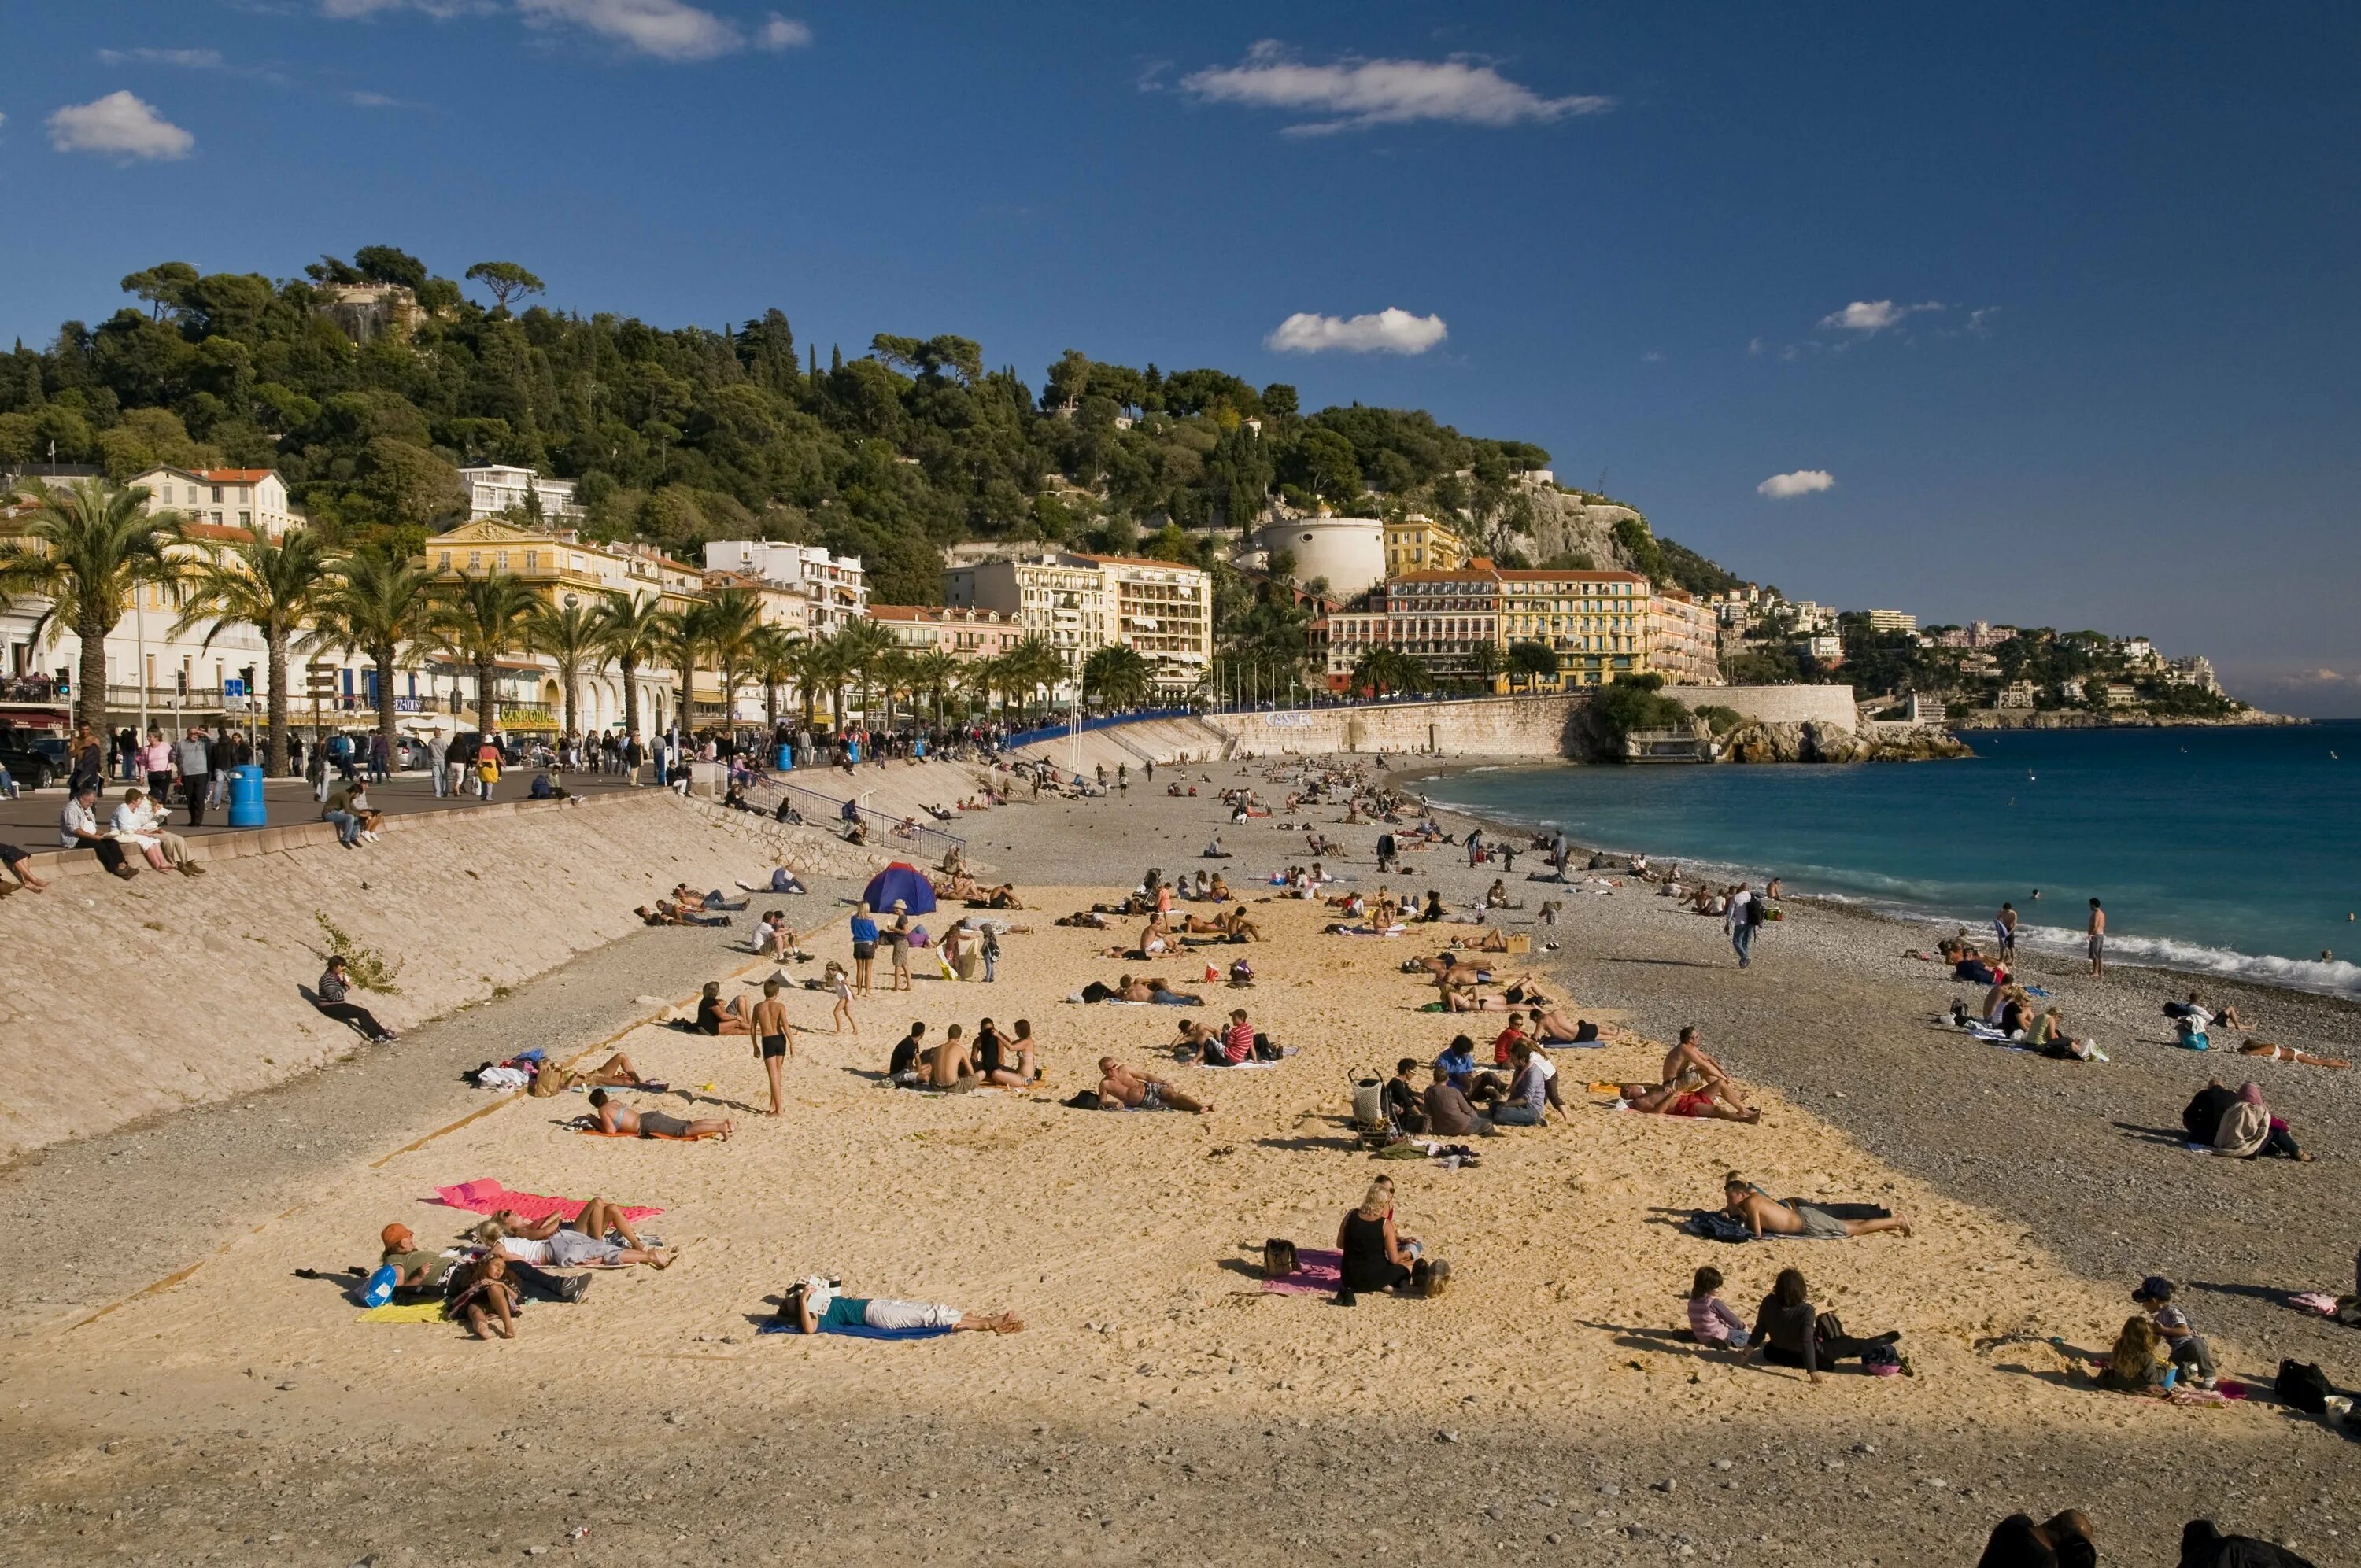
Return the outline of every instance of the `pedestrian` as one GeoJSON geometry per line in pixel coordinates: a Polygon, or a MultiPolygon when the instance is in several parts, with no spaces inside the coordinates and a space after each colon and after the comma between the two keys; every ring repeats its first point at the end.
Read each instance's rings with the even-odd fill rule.
{"type": "Polygon", "coordinates": [[[497,731],[488,731],[481,737],[475,760],[479,802],[488,803],[494,798],[494,787],[500,775],[500,751],[497,731]]]}
{"type": "Polygon", "coordinates": [[[429,733],[426,749],[434,797],[438,799],[446,798],[450,793],[448,765],[450,739],[438,728],[429,733]]]}
{"type": "Polygon", "coordinates": [[[1738,965],[1742,970],[1751,967],[1751,946],[1763,919],[1763,902],[1750,891],[1748,884],[1741,883],[1731,890],[1725,913],[1725,927],[1738,958],[1738,965]]]}
{"type": "Polygon", "coordinates": [[[981,949],[983,966],[983,980],[987,982],[996,981],[996,963],[1001,952],[996,924],[987,922],[983,925],[983,936],[981,949]]]}
{"type": "Polygon", "coordinates": [[[226,806],[227,786],[234,758],[236,731],[225,729],[223,733],[213,740],[206,801],[209,808],[217,809],[226,806]]]}
{"type": "Polygon", "coordinates": [[[2105,914],[2099,897],[2092,897],[2089,902],[2090,913],[2086,928],[2088,955],[2092,979],[2103,978],[2103,957],[2107,925],[2105,914]]]}
{"type": "Polygon", "coordinates": [[[387,737],[380,731],[372,736],[369,744],[369,783],[387,783],[390,777],[390,749],[387,737]]]}
{"type": "Polygon", "coordinates": [[[777,999],[782,983],[774,978],[763,983],[763,1000],[752,1008],[749,1033],[752,1036],[756,1053],[765,1070],[770,1092],[770,1115],[776,1117],[783,1115],[783,1066],[791,1056],[793,1029],[788,1022],[785,1003],[777,999]]]}
{"type": "Polygon", "coordinates": [[[2012,902],[2004,901],[1994,919],[1994,929],[2002,962],[2014,964],[2019,918],[2012,902]]]}
{"type": "Polygon", "coordinates": [[[172,748],[164,740],[159,729],[152,728],[148,730],[146,745],[142,748],[139,759],[141,771],[144,774],[146,793],[150,798],[168,801],[172,779],[172,748]]]}
{"type": "MultiPolygon", "coordinates": [[[[181,782],[183,801],[189,815],[189,827],[202,827],[210,795],[214,767],[213,748],[202,726],[192,728],[174,747],[175,760],[181,782]]],[[[157,796],[159,808],[165,806],[165,797],[157,796]]]]}
{"type": "Polygon", "coordinates": [[[635,729],[631,732],[620,749],[620,758],[628,786],[635,788],[640,786],[640,771],[645,761],[645,751],[639,732],[635,729]]]}

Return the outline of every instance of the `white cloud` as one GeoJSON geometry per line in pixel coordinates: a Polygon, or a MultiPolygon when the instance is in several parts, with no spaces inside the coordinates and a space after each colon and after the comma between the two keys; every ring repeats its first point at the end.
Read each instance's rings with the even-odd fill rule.
{"type": "Polygon", "coordinates": [[[683,0],[518,0],[519,11],[530,24],[544,27],[577,27],[651,57],[670,61],[698,61],[717,58],[743,48],[745,38],[734,24],[683,0]]]}
{"type": "Polygon", "coordinates": [[[176,159],[186,157],[195,144],[191,133],[163,119],[152,106],[126,91],[119,91],[86,104],[60,108],[47,119],[52,144],[58,150],[93,152],[126,159],[176,159]]]}
{"type": "Polygon", "coordinates": [[[362,90],[350,92],[345,94],[346,101],[353,106],[367,109],[401,107],[401,101],[390,95],[377,92],[362,90]]]}
{"type": "Polygon", "coordinates": [[[777,13],[772,13],[754,37],[757,47],[766,50],[776,51],[808,47],[815,38],[811,27],[802,21],[785,17],[777,13]]]}
{"type": "Polygon", "coordinates": [[[1499,127],[1607,111],[1614,100],[1598,96],[1545,97],[1500,75],[1493,67],[1464,55],[1433,61],[1346,58],[1324,66],[1303,63],[1274,39],[1255,43],[1240,65],[1202,70],[1182,79],[1180,86],[1202,100],[1323,116],[1287,126],[1287,135],[1319,135],[1422,120],[1499,127]]]}
{"type": "Polygon", "coordinates": [[[1798,470],[1772,476],[1756,486],[1759,494],[1774,499],[1785,499],[1828,490],[1836,486],[1833,476],[1826,470],[1798,470]]]}
{"type": "Polygon", "coordinates": [[[1334,350],[1360,353],[1379,352],[1407,355],[1421,354],[1444,340],[1447,334],[1446,323],[1438,315],[1417,316],[1398,308],[1389,308],[1378,313],[1345,318],[1301,312],[1289,316],[1265,339],[1265,346],[1276,352],[1313,353],[1334,350]]]}
{"type": "Polygon", "coordinates": [[[104,64],[117,65],[127,63],[158,64],[201,70],[219,69],[224,63],[224,58],[218,50],[211,49],[172,49],[136,48],[126,50],[105,49],[97,51],[97,57],[104,64]]]}
{"type": "Polygon", "coordinates": [[[1817,324],[1823,328],[1847,330],[1865,334],[1872,334],[1897,325],[1915,313],[1942,311],[1945,307],[1940,302],[1928,302],[1914,304],[1898,304],[1892,299],[1871,302],[1854,302],[1821,319],[1817,324]]]}

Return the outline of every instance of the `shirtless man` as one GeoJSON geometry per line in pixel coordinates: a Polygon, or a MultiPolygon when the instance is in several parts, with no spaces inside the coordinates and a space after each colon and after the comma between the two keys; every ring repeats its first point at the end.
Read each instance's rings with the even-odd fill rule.
{"type": "Polygon", "coordinates": [[[1803,1235],[1829,1240],[1893,1231],[1907,1237],[1911,1233],[1910,1223],[1899,1217],[1857,1221],[1840,1220],[1812,1205],[1783,1203],[1755,1191],[1743,1179],[1732,1174],[1725,1180],[1725,1212],[1747,1223],[1757,1239],[1767,1234],[1803,1235]]]}
{"type": "Polygon", "coordinates": [[[1761,1122],[1761,1110],[1745,1106],[1727,1079],[1697,1079],[1686,1076],[1661,1085],[1629,1083],[1619,1085],[1619,1093],[1632,1110],[1648,1113],[1735,1121],[1752,1124],[1761,1122]]]}
{"type": "Polygon", "coordinates": [[[1209,1113],[1213,1107],[1189,1097],[1160,1078],[1134,1072],[1110,1057],[1103,1057],[1099,1063],[1103,1076],[1098,1090],[1102,1108],[1168,1109],[1194,1113],[1209,1113]]]}
{"type": "Polygon", "coordinates": [[[611,1099],[604,1088],[592,1090],[589,1099],[600,1132],[651,1137],[695,1137],[715,1135],[726,1140],[734,1135],[734,1123],[722,1119],[686,1120],[661,1113],[641,1112],[626,1102],[611,1099]]]}
{"type": "Polygon", "coordinates": [[[962,1038],[962,1025],[954,1022],[947,1027],[945,1040],[926,1056],[929,1086],[939,1091],[956,1090],[965,1081],[972,1088],[976,1074],[970,1058],[969,1047],[962,1038]]]}
{"type": "Polygon", "coordinates": [[[1705,1051],[1697,1042],[1697,1027],[1693,1025],[1682,1026],[1676,1046],[1666,1055],[1660,1080],[1666,1084],[1677,1082],[1686,1072],[1692,1070],[1708,1081],[1727,1080],[1729,1076],[1717,1060],[1705,1051]]]}
{"type": "Polygon", "coordinates": [[[775,1118],[783,1114],[783,1063],[792,1057],[792,1030],[783,1001],[779,1000],[780,983],[775,980],[766,980],[763,986],[763,1000],[756,1003],[751,1014],[751,1028],[757,1058],[763,1064],[768,1080],[771,1100],[769,1114],[775,1118]]]}
{"type": "Polygon", "coordinates": [[[1478,995],[1474,989],[1475,982],[1455,981],[1452,974],[1436,974],[1433,981],[1443,1004],[1442,1011],[1450,1014],[1508,1011],[1511,1005],[1504,997],[1478,995]]]}

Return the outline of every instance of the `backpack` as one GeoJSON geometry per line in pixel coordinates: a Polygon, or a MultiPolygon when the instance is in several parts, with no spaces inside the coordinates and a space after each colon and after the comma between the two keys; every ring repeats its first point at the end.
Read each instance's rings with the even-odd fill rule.
{"type": "Polygon", "coordinates": [[[1752,895],[1747,901],[1743,923],[1751,927],[1758,927],[1764,923],[1764,902],[1761,895],[1752,895]]]}
{"type": "Polygon", "coordinates": [[[1742,1243],[1752,1239],[1752,1231],[1744,1222],[1735,1219],[1723,1211],[1695,1211],[1691,1217],[1682,1227],[1690,1234],[1703,1238],[1725,1242],[1742,1243]]]}
{"type": "Polygon", "coordinates": [[[1296,1273],[1299,1267],[1298,1252],[1293,1243],[1289,1238],[1276,1237],[1266,1240],[1263,1248],[1263,1271],[1267,1277],[1277,1278],[1296,1273]]]}
{"type": "Polygon", "coordinates": [[[2334,1391],[2318,1365],[2283,1358],[2274,1382],[2274,1393],[2280,1399],[2299,1409],[2312,1414],[2325,1413],[2327,1398],[2334,1391]]]}

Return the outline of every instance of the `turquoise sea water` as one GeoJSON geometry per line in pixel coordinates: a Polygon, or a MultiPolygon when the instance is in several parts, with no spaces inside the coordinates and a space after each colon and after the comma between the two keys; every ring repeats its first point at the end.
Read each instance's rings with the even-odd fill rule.
{"type": "Polygon", "coordinates": [[[1501,769],[1451,776],[1427,787],[1433,798],[1504,820],[1563,825],[1580,840],[1783,878],[1791,890],[1864,902],[1894,913],[1978,923],[2012,899],[2040,946],[2079,949],[2088,897],[2100,896],[2108,909],[2113,956],[2334,992],[2361,994],[2361,722],[2281,729],[2167,729],[1967,734],[1973,761],[1839,767],[1681,766],[1501,769]]]}

